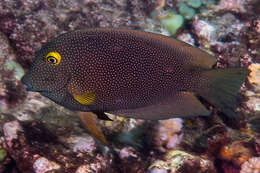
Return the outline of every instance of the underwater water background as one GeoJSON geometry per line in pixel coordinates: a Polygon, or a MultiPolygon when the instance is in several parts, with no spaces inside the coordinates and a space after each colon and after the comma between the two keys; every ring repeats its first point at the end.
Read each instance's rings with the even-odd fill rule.
{"type": "Polygon", "coordinates": [[[23,172],[28,173],[62,172],[75,173],[91,172],[106,173],[115,173],[119,172],[132,173],[138,172],[161,173],[169,172],[174,173],[250,173],[260,172],[260,139],[259,135],[260,125],[260,0],[254,0],[89,0],[77,0],[73,1],[65,0],[0,0],[0,122],[1,126],[0,153],[0,172],[13,173],[23,172]],[[145,31],[161,34],[184,41],[205,51],[217,58],[216,68],[224,68],[241,67],[251,70],[247,80],[241,87],[238,98],[239,107],[236,111],[239,120],[235,121],[230,119],[210,105],[206,105],[212,111],[212,115],[208,117],[175,118],[155,121],[126,118],[113,115],[109,116],[113,121],[96,120],[97,124],[109,143],[109,147],[94,139],[83,125],[76,113],[56,104],[39,94],[26,91],[24,85],[20,82],[22,77],[29,68],[36,53],[44,44],[60,34],[70,31],[96,27],[108,28],[121,28],[145,31]]]}

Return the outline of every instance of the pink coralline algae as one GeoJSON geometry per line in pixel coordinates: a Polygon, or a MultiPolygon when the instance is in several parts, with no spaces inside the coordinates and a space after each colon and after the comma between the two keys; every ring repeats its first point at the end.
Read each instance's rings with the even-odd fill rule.
{"type": "Polygon", "coordinates": [[[202,38],[207,41],[215,40],[216,34],[216,28],[208,22],[203,20],[195,19],[193,22],[193,27],[194,31],[198,37],[202,38]]]}
{"type": "Polygon", "coordinates": [[[12,121],[4,124],[3,128],[5,139],[7,143],[8,146],[11,147],[12,147],[13,143],[12,145],[12,140],[17,139],[18,137],[17,133],[20,131],[22,131],[22,128],[17,120],[13,121],[12,121]]]}
{"type": "Polygon", "coordinates": [[[241,13],[246,12],[245,6],[246,2],[245,0],[221,0],[219,4],[219,7],[220,9],[234,12],[241,13]]]}
{"type": "Polygon", "coordinates": [[[183,135],[181,132],[183,120],[179,118],[172,118],[174,119],[164,120],[160,121],[158,126],[158,130],[156,134],[156,144],[162,151],[166,150],[161,146],[166,146],[167,149],[172,149],[174,148],[180,143],[183,136],[183,135]]]}
{"type": "Polygon", "coordinates": [[[35,171],[35,173],[44,173],[49,171],[56,170],[60,169],[60,167],[57,163],[50,161],[47,159],[43,157],[38,158],[35,162],[34,161],[33,167],[35,171]]]}
{"type": "Polygon", "coordinates": [[[125,147],[126,148],[121,149],[119,155],[120,158],[122,159],[126,159],[130,157],[134,157],[137,158],[137,156],[134,152],[133,149],[125,147]]]}
{"type": "Polygon", "coordinates": [[[258,63],[254,63],[256,64],[252,64],[249,66],[249,70],[251,71],[248,78],[248,81],[251,86],[251,90],[247,90],[245,93],[248,98],[248,101],[246,103],[247,107],[252,111],[259,112],[260,110],[260,77],[259,79],[260,73],[260,64],[258,63]]]}
{"type": "Polygon", "coordinates": [[[73,136],[68,139],[67,140],[68,143],[72,143],[72,147],[74,152],[84,152],[82,153],[92,152],[96,150],[96,146],[95,141],[91,136],[85,135],[87,136],[73,136]]]}
{"type": "Polygon", "coordinates": [[[237,167],[241,166],[241,164],[248,160],[253,154],[252,149],[244,146],[248,145],[250,144],[242,141],[237,141],[232,143],[230,145],[226,145],[222,147],[220,151],[220,155],[221,159],[226,160],[233,163],[233,165],[236,165],[237,167]]]}
{"type": "Polygon", "coordinates": [[[253,157],[251,158],[247,161],[242,164],[240,173],[259,173],[260,171],[260,157],[253,157]]]}

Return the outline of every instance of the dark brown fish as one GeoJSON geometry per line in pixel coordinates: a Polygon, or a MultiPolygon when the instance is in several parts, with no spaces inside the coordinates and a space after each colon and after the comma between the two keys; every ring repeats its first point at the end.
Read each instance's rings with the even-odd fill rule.
{"type": "Polygon", "coordinates": [[[49,42],[38,52],[29,72],[22,79],[28,90],[38,92],[65,107],[72,110],[92,112],[96,113],[99,118],[106,119],[104,112],[115,113],[122,116],[145,119],[162,119],[174,117],[182,117],[198,115],[209,115],[210,113],[196,97],[202,97],[221,111],[232,118],[236,116],[235,110],[237,105],[236,100],[236,95],[245,79],[247,74],[247,70],[242,68],[218,69],[211,68],[216,62],[215,58],[197,48],[191,46],[183,42],[164,36],[156,34],[137,31],[118,29],[87,29],[89,30],[69,32],[58,37],[49,42]]]}

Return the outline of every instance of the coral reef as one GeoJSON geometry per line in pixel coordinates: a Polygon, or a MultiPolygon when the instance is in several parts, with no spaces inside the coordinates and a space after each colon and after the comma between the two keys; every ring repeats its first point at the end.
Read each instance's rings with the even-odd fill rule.
{"type": "Polygon", "coordinates": [[[246,147],[247,145],[250,146],[248,143],[240,141],[236,141],[228,145],[223,146],[220,151],[220,157],[224,160],[230,161],[235,165],[238,167],[240,166],[246,161],[253,156],[253,149],[249,147],[246,147]]]}
{"type": "Polygon", "coordinates": [[[85,136],[87,137],[78,142],[77,139],[71,141],[71,137],[66,138],[67,134],[60,135],[60,138],[65,138],[66,140],[57,139],[56,135],[51,132],[47,129],[39,122],[21,123],[16,120],[9,122],[5,123],[3,128],[5,141],[6,141],[8,153],[9,153],[11,157],[17,161],[17,165],[20,171],[25,172],[35,172],[40,173],[49,171],[54,170],[58,170],[62,172],[75,172],[83,168],[81,166],[89,166],[93,172],[101,172],[107,169],[116,172],[118,171],[111,167],[110,156],[109,152],[106,156],[101,156],[99,153],[95,152],[95,147],[93,143],[90,139],[86,142],[85,140],[92,137],[85,136]],[[73,141],[78,143],[69,151],[68,147],[73,141]],[[88,153],[92,154],[91,158],[88,153]]]}
{"type": "Polygon", "coordinates": [[[9,105],[18,103],[23,96],[24,98],[24,94],[22,86],[20,82],[19,83],[20,78],[24,75],[24,71],[20,65],[16,62],[16,56],[13,49],[11,47],[7,37],[1,32],[0,33],[0,43],[1,41],[0,50],[0,72],[1,70],[0,77],[0,97],[0,109],[3,111],[7,110],[9,105]]]}
{"type": "Polygon", "coordinates": [[[27,0],[14,1],[10,0],[1,0],[0,5],[0,121],[1,126],[0,149],[0,172],[74,172],[78,173],[93,172],[135,172],[164,173],[168,172],[177,173],[195,172],[202,173],[249,173],[260,172],[260,128],[259,124],[260,106],[260,31],[259,2],[254,0],[151,0],[114,0],[110,1],[92,0],[80,0],[70,1],[66,0],[48,1],[39,0],[35,1],[27,0]],[[238,101],[239,108],[237,109],[239,121],[231,120],[215,110],[210,104],[204,103],[212,112],[212,116],[206,117],[178,118],[156,121],[129,119],[112,115],[108,115],[113,121],[98,121],[99,126],[107,138],[109,145],[105,146],[88,134],[76,113],[68,110],[35,93],[26,92],[20,81],[21,77],[31,64],[35,53],[47,41],[60,34],[71,30],[84,29],[91,27],[119,27],[142,30],[172,36],[206,51],[217,58],[217,68],[233,67],[244,67],[249,69],[249,75],[239,94],[238,101]]]}

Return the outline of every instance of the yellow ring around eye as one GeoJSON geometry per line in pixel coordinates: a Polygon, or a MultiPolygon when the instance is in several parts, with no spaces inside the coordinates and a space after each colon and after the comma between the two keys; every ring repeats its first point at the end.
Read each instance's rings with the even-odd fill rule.
{"type": "Polygon", "coordinates": [[[61,55],[57,52],[49,52],[46,56],[46,62],[51,64],[54,65],[58,65],[60,63],[61,59],[61,55]]]}

